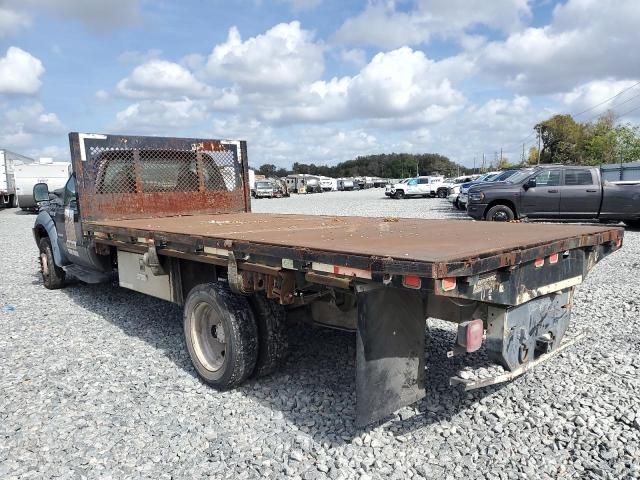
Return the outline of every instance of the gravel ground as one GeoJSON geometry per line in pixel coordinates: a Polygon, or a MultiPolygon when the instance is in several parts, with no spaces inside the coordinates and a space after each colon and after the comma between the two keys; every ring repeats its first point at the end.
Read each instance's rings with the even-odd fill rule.
{"type": "MultiPolygon", "coordinates": [[[[301,326],[291,329],[291,355],[284,369],[274,376],[247,383],[235,391],[219,393],[201,384],[196,378],[183,343],[179,307],[113,286],[89,286],[73,281],[62,291],[45,291],[37,274],[36,251],[30,230],[34,217],[12,209],[0,213],[0,478],[255,478],[259,477],[316,479],[329,478],[640,478],[640,338],[637,333],[640,310],[640,232],[627,232],[624,249],[601,262],[577,291],[573,327],[589,331],[589,336],[551,361],[511,383],[465,394],[448,386],[448,377],[479,355],[448,360],[445,354],[453,339],[453,330],[443,323],[430,320],[432,336],[427,396],[423,401],[364,431],[353,426],[355,342],[353,334],[301,326]]],[[[303,196],[254,202],[254,211],[444,218],[459,217],[444,200],[424,199],[396,201],[384,199],[381,190],[303,196]]]]}

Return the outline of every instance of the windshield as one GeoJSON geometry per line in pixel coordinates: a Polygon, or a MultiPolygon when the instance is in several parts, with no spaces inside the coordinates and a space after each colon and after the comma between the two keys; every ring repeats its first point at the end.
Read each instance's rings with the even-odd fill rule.
{"type": "Polygon", "coordinates": [[[507,179],[505,181],[509,183],[519,183],[531,175],[534,171],[534,169],[530,168],[518,171],[507,179]]]}
{"type": "Polygon", "coordinates": [[[256,188],[273,188],[273,184],[269,182],[256,182],[256,188]]]}
{"type": "Polygon", "coordinates": [[[499,181],[503,181],[515,174],[517,172],[514,170],[507,170],[493,177],[490,181],[495,182],[499,181]]]}

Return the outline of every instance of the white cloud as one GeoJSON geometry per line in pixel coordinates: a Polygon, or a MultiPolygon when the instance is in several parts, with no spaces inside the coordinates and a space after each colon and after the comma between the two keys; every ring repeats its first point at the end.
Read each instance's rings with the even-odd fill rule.
{"type": "Polygon", "coordinates": [[[0,116],[0,144],[12,148],[24,148],[33,146],[34,139],[61,134],[65,131],[65,127],[61,122],[55,113],[46,112],[44,108],[40,103],[34,102],[11,108],[3,104],[2,109],[3,113],[0,116]]]}
{"type": "Polygon", "coordinates": [[[555,7],[552,21],[548,26],[527,29],[512,34],[504,41],[495,41],[486,45],[478,60],[487,74],[494,78],[501,78],[510,86],[521,91],[536,93],[556,93],[565,92],[579,84],[602,78],[627,79],[640,78],[640,64],[637,60],[637,27],[640,22],[640,11],[637,0],[608,0],[604,1],[586,0],[570,0],[555,7]]]}
{"type": "Polygon", "coordinates": [[[38,92],[41,86],[41,82],[40,78],[45,70],[40,60],[29,53],[19,48],[13,46],[8,48],[5,56],[0,58],[0,94],[16,94],[33,95],[38,92]]]}
{"type": "Polygon", "coordinates": [[[531,15],[527,0],[414,0],[412,9],[406,11],[398,9],[395,1],[370,1],[364,10],[354,17],[348,18],[336,32],[335,38],[338,43],[354,45],[368,45],[389,48],[427,43],[434,36],[463,38],[465,30],[476,25],[483,25],[506,32],[517,30],[521,25],[523,19],[531,15]]]}
{"type": "Polygon", "coordinates": [[[327,122],[359,118],[376,119],[411,117],[414,123],[428,123],[441,120],[465,102],[464,96],[453,87],[446,74],[451,68],[449,63],[436,62],[427,58],[423,52],[404,47],[390,52],[377,54],[357,75],[350,77],[334,78],[328,81],[317,81],[302,88],[297,95],[262,111],[264,118],[276,122],[287,123],[300,121],[309,122],[327,122]]]}
{"type": "Polygon", "coordinates": [[[162,56],[162,50],[158,49],[150,49],[146,51],[129,50],[122,52],[117,58],[119,62],[126,64],[138,64],[148,62],[148,61],[157,59],[162,56]]]}
{"type": "Polygon", "coordinates": [[[385,48],[394,48],[406,45],[418,45],[428,41],[431,33],[424,20],[421,16],[415,16],[410,13],[397,12],[393,4],[387,5],[380,3],[374,3],[368,5],[362,13],[345,21],[336,33],[337,42],[350,45],[370,45],[385,48]]]}
{"type": "Polygon", "coordinates": [[[29,16],[21,12],[16,11],[0,6],[0,38],[6,36],[12,35],[21,29],[29,26],[31,22],[29,16]]]}
{"type": "Polygon", "coordinates": [[[354,108],[368,116],[379,117],[389,117],[418,111],[434,104],[443,105],[459,104],[465,100],[462,94],[454,89],[449,81],[438,72],[436,62],[430,60],[420,51],[414,51],[407,46],[388,53],[379,53],[372,60],[354,79],[350,87],[350,103],[354,108]]]}
{"type": "Polygon", "coordinates": [[[343,62],[350,63],[358,67],[363,67],[366,63],[366,53],[364,49],[342,49],[340,53],[340,57],[343,62]]]}
{"type": "Polygon", "coordinates": [[[184,96],[201,97],[212,95],[212,89],[196,79],[190,71],[178,64],[162,60],[151,60],[141,65],[137,66],[129,76],[119,82],[117,86],[118,92],[124,96],[132,98],[152,98],[184,96]]]}
{"type": "Polygon", "coordinates": [[[139,132],[150,132],[160,134],[170,134],[173,129],[182,129],[190,127],[199,122],[206,120],[207,116],[206,109],[202,102],[191,100],[187,98],[179,100],[146,100],[132,104],[116,114],[116,127],[132,133],[139,132]]]}
{"type": "MultiPolygon", "coordinates": [[[[593,117],[610,109],[617,113],[623,113],[628,110],[639,104],[640,86],[632,88],[638,81],[606,79],[608,80],[597,80],[575,87],[571,91],[558,95],[563,104],[574,113],[578,113],[585,110],[593,108],[593,110],[586,114],[585,118],[593,117]],[[615,96],[611,101],[606,101],[615,96]],[[600,107],[592,108],[601,104],[600,107]]],[[[585,120],[581,116],[579,120],[585,120]]]]}
{"type": "Polygon", "coordinates": [[[323,47],[313,42],[313,34],[302,29],[299,22],[295,21],[290,23],[280,23],[263,34],[242,41],[238,28],[232,27],[229,31],[228,38],[226,42],[215,47],[208,58],[206,68],[210,76],[224,78],[239,85],[246,92],[258,92],[296,87],[302,83],[318,79],[324,70],[323,47]]]}

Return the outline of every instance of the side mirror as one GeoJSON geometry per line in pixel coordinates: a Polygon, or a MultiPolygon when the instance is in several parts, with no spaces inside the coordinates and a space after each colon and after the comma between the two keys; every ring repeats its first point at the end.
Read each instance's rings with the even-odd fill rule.
{"type": "Polygon", "coordinates": [[[44,202],[49,200],[49,196],[48,185],[45,183],[37,183],[33,188],[33,196],[36,203],[44,202]]]}
{"type": "Polygon", "coordinates": [[[531,188],[535,188],[536,186],[536,180],[534,179],[529,179],[524,185],[524,189],[527,190],[531,188]]]}

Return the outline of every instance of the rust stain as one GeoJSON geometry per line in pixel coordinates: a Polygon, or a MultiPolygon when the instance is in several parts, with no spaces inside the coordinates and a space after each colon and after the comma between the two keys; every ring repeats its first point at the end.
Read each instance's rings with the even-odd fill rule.
{"type": "Polygon", "coordinates": [[[381,258],[439,263],[438,271],[444,276],[447,262],[474,262],[478,259],[493,256],[500,256],[500,265],[506,267],[516,264],[518,252],[523,249],[538,248],[542,251],[552,243],[561,241],[586,242],[593,244],[595,235],[604,234],[613,236],[622,235],[618,228],[572,225],[482,222],[465,222],[446,220],[403,219],[399,222],[384,223],[390,228],[381,230],[382,219],[361,217],[340,218],[348,221],[349,228],[335,228],[335,217],[304,215],[241,213],[230,213],[222,216],[200,215],[113,221],[105,220],[93,224],[126,229],[141,229],[153,232],[181,234],[235,241],[248,241],[272,245],[359,255],[369,255],[381,258]]]}

